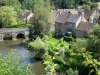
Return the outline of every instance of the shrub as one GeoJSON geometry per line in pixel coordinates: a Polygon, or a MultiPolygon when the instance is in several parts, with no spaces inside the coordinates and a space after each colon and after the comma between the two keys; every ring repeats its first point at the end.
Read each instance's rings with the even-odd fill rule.
{"type": "Polygon", "coordinates": [[[65,36],[64,37],[64,41],[68,42],[72,42],[74,40],[73,37],[65,36]]]}
{"type": "Polygon", "coordinates": [[[42,58],[46,61],[46,60],[50,61],[49,60],[51,61],[51,56],[47,54],[44,54],[42,58]]]}
{"type": "Polygon", "coordinates": [[[53,31],[52,30],[49,34],[49,37],[54,37],[55,36],[55,32],[53,31]]]}
{"type": "Polygon", "coordinates": [[[38,36],[35,41],[34,39],[34,41],[29,43],[27,47],[28,49],[34,53],[35,53],[35,58],[37,56],[41,58],[43,54],[47,52],[48,48],[48,44],[43,42],[38,36]]]}
{"type": "Polygon", "coordinates": [[[82,49],[87,47],[87,39],[76,39],[76,41],[74,43],[73,41],[70,47],[71,49],[75,51],[82,52],[82,49]]]}
{"type": "Polygon", "coordinates": [[[50,38],[46,35],[45,35],[42,40],[45,41],[49,41],[50,38]]]}
{"type": "Polygon", "coordinates": [[[67,32],[69,33],[66,33],[66,36],[72,37],[72,33],[71,32],[67,32]]]}
{"type": "Polygon", "coordinates": [[[14,50],[10,52],[5,56],[0,55],[0,75],[35,75],[31,73],[33,72],[30,71],[30,65],[28,63],[24,62],[23,63],[24,59],[19,56],[16,56],[15,54],[15,50],[14,50]]]}
{"type": "Polygon", "coordinates": [[[78,70],[74,70],[71,68],[70,68],[67,70],[67,74],[70,75],[79,75],[78,72],[78,70]]]}
{"type": "Polygon", "coordinates": [[[20,23],[13,25],[9,25],[5,27],[9,28],[13,28],[26,27],[31,27],[33,25],[31,23],[19,22],[20,23]]]}

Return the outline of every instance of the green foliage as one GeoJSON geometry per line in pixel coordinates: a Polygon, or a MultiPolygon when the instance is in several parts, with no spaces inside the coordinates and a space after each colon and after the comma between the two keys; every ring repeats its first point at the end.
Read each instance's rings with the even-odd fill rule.
{"type": "MultiPolygon", "coordinates": [[[[30,49],[31,50],[35,50],[35,48],[37,49],[38,53],[38,55],[41,55],[42,56],[45,67],[46,73],[48,75],[55,75],[56,70],[58,73],[64,75],[62,74],[76,75],[74,74],[78,75],[79,72],[80,75],[84,74],[82,75],[86,75],[94,73],[94,72],[99,74],[100,70],[99,72],[99,66],[97,66],[97,64],[99,65],[99,62],[96,61],[94,66],[93,67],[93,63],[95,60],[92,55],[94,53],[89,52],[86,50],[87,48],[86,49],[87,45],[87,39],[76,39],[76,41],[72,43],[70,41],[71,46],[70,50],[67,46],[70,44],[65,44],[69,42],[65,42],[63,38],[59,39],[54,38],[52,37],[48,37],[47,35],[42,39],[37,41],[37,39],[32,42],[34,43],[28,43],[31,45],[28,45],[30,49]],[[62,48],[65,49],[63,53],[60,53],[60,49],[62,48]],[[47,52],[44,51],[44,53],[40,52],[39,49],[46,50],[47,52]],[[78,71],[72,69],[76,69],[75,68],[79,69],[78,70],[78,71]],[[73,68],[69,70],[68,71],[69,67],[73,68]],[[46,49],[44,48],[45,46],[46,48],[46,49]],[[67,69],[67,73],[66,71],[67,69]]],[[[97,35],[96,33],[93,34],[97,35]]],[[[36,53],[37,53],[37,52],[33,52],[36,53]]],[[[92,32],[91,33],[92,35],[92,32]]]]}
{"type": "Polygon", "coordinates": [[[33,27],[34,34],[31,34],[37,37],[38,36],[43,37],[44,34],[48,34],[50,30],[51,26],[51,23],[48,21],[49,19],[50,14],[49,14],[51,11],[51,5],[49,0],[37,0],[39,1],[35,0],[34,1],[34,12],[35,16],[34,14],[35,20],[33,23],[34,26],[33,27]],[[45,13],[45,14],[44,15],[44,13],[45,13]]]}
{"type": "Polygon", "coordinates": [[[67,8],[75,8],[75,1],[73,0],[69,0],[71,1],[67,0],[67,8]]]}
{"type": "Polygon", "coordinates": [[[90,52],[86,52],[86,54],[85,52],[83,56],[85,57],[85,61],[83,63],[85,66],[91,68],[88,74],[89,75],[91,75],[93,72],[98,75],[100,74],[100,62],[98,62],[95,58],[94,60],[90,52]]]}
{"type": "Polygon", "coordinates": [[[21,8],[20,10],[21,5],[19,1],[20,0],[0,0],[1,6],[12,6],[16,12],[17,11],[19,14],[20,12],[21,8]]]}
{"type": "Polygon", "coordinates": [[[50,40],[49,36],[45,35],[42,39],[44,41],[49,41],[50,40]]]}
{"type": "Polygon", "coordinates": [[[13,25],[9,25],[5,27],[7,28],[20,28],[27,27],[31,27],[32,25],[32,23],[19,22],[20,23],[13,25]]]}
{"type": "Polygon", "coordinates": [[[79,75],[78,72],[78,70],[74,70],[71,68],[70,68],[67,70],[67,74],[70,75],[79,75]]]}
{"type": "Polygon", "coordinates": [[[55,35],[55,31],[50,31],[48,35],[50,38],[54,37],[55,35]]]}
{"type": "Polygon", "coordinates": [[[67,36],[64,36],[64,41],[68,42],[72,42],[74,40],[73,37],[69,36],[71,37],[67,36]]]}
{"type": "Polygon", "coordinates": [[[46,54],[43,55],[44,63],[45,67],[46,65],[45,69],[46,71],[46,75],[56,75],[55,68],[56,66],[57,65],[53,63],[50,55],[46,54]]]}
{"type": "Polygon", "coordinates": [[[17,24],[17,13],[14,9],[13,7],[9,6],[4,6],[0,7],[0,24],[4,25],[1,27],[5,27],[9,25],[16,24],[17,24]]]}
{"type": "Polygon", "coordinates": [[[56,8],[60,8],[61,9],[68,8],[66,9],[71,8],[79,8],[77,7],[82,6],[81,8],[86,8],[84,7],[88,8],[91,8],[92,2],[99,2],[95,0],[96,1],[90,0],[51,0],[51,2],[53,2],[56,8]]]}
{"type": "Polygon", "coordinates": [[[20,61],[20,57],[16,57],[14,54],[15,51],[10,51],[12,52],[8,53],[4,58],[1,54],[0,57],[0,74],[3,75],[33,75],[31,71],[30,72],[30,67],[27,63],[23,62],[25,63],[21,62],[20,61]]]}
{"type": "Polygon", "coordinates": [[[56,8],[74,8],[75,2],[74,0],[69,0],[71,1],[67,0],[52,0],[52,1],[54,4],[56,8]]]}
{"type": "Polygon", "coordinates": [[[89,38],[87,44],[87,50],[91,52],[93,52],[94,57],[98,58],[99,61],[100,46],[100,34],[99,36],[100,32],[100,26],[99,25],[95,25],[93,29],[91,30],[89,38]]]}
{"type": "Polygon", "coordinates": [[[22,6],[22,10],[23,9],[33,10],[34,0],[19,0],[22,6]]]}
{"type": "Polygon", "coordinates": [[[48,52],[48,44],[44,42],[38,37],[37,37],[35,41],[34,39],[34,41],[29,43],[27,47],[31,52],[32,50],[32,57],[34,57],[34,52],[36,57],[37,56],[41,58],[41,57],[44,53],[48,52]]]}
{"type": "Polygon", "coordinates": [[[83,39],[85,38],[81,39],[76,39],[76,41],[71,43],[71,45],[70,45],[72,50],[76,51],[77,53],[77,51],[80,52],[82,51],[82,49],[87,47],[87,39],[83,39]]]}
{"type": "Polygon", "coordinates": [[[92,1],[90,0],[83,0],[83,2],[84,4],[80,6],[80,8],[87,9],[91,9],[92,5],[92,1]]]}
{"type": "Polygon", "coordinates": [[[7,0],[0,0],[0,6],[3,6],[7,4],[7,0]]]}

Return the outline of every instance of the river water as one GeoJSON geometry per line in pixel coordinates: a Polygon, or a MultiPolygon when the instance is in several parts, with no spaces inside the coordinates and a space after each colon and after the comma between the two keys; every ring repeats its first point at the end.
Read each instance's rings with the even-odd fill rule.
{"type": "Polygon", "coordinates": [[[1,42],[0,43],[0,52],[4,57],[9,51],[10,53],[11,49],[16,49],[17,50],[15,55],[17,56],[21,56],[22,57],[23,56],[26,62],[30,63],[32,72],[36,75],[45,75],[45,71],[43,65],[40,61],[36,61],[33,59],[31,59],[30,54],[30,52],[24,48],[24,46],[20,44],[22,43],[24,39],[17,39],[16,41],[10,40],[5,40],[1,42]]]}

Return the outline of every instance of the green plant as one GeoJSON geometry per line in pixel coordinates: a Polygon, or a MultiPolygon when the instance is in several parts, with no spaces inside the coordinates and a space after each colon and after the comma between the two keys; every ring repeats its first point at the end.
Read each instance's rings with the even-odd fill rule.
{"type": "Polygon", "coordinates": [[[57,64],[54,64],[50,55],[46,54],[44,54],[42,58],[43,58],[44,62],[43,64],[45,65],[46,75],[56,75],[55,69],[56,65],[57,64]]]}
{"type": "Polygon", "coordinates": [[[67,71],[67,75],[79,75],[78,72],[78,70],[76,70],[78,69],[74,70],[71,68],[70,67],[67,71]]]}
{"type": "Polygon", "coordinates": [[[64,37],[64,41],[68,42],[72,42],[74,40],[73,37],[65,36],[64,37]]]}
{"type": "Polygon", "coordinates": [[[50,40],[49,36],[45,35],[42,39],[44,41],[49,41],[50,40]]]}
{"type": "Polygon", "coordinates": [[[48,45],[45,41],[44,43],[41,38],[37,37],[35,41],[34,39],[34,41],[29,43],[27,46],[28,49],[34,53],[30,53],[34,55],[35,52],[35,58],[37,56],[41,58],[41,57],[44,53],[48,52],[48,45]]]}
{"type": "Polygon", "coordinates": [[[91,68],[88,74],[88,75],[92,75],[90,74],[94,73],[98,75],[100,75],[100,62],[99,62],[95,59],[93,59],[93,58],[89,52],[86,52],[83,56],[85,57],[85,61],[83,63],[84,65],[90,68],[91,68]]]}
{"type": "Polygon", "coordinates": [[[3,75],[35,75],[33,74],[32,73],[30,70],[30,65],[28,63],[24,62],[23,63],[23,58],[20,57],[15,55],[15,51],[17,50],[13,50],[10,52],[5,56],[0,55],[0,74],[3,75]]]}
{"type": "Polygon", "coordinates": [[[27,23],[20,21],[22,22],[18,22],[18,24],[11,25],[5,26],[8,28],[14,28],[27,27],[31,27],[32,25],[32,23],[27,23]]]}

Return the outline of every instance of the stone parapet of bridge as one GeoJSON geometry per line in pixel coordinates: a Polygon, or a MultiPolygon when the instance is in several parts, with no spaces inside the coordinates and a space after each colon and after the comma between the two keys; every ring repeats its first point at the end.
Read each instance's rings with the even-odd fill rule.
{"type": "Polygon", "coordinates": [[[29,29],[27,28],[1,28],[0,31],[0,41],[3,41],[4,35],[8,34],[12,36],[12,40],[16,40],[17,39],[17,35],[20,33],[24,35],[24,36],[28,36],[29,34],[29,29]]]}

